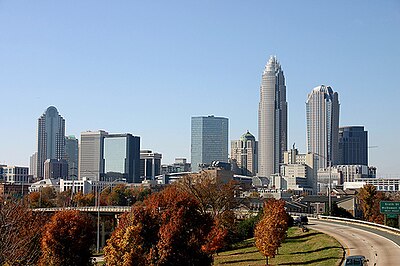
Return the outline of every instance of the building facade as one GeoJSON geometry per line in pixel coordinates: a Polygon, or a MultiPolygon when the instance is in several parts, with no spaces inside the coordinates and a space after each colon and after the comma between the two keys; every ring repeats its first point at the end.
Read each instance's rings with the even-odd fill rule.
{"type": "Polygon", "coordinates": [[[253,135],[248,131],[242,135],[240,139],[231,141],[231,159],[235,161],[240,171],[240,175],[254,176],[257,174],[258,158],[258,143],[253,135]]]}
{"type": "Polygon", "coordinates": [[[38,119],[38,138],[37,145],[38,143],[37,168],[37,172],[36,176],[40,179],[44,177],[44,162],[48,159],[63,159],[65,154],[65,121],[61,115],[59,115],[58,110],[53,106],[49,106],[46,110],[44,114],[38,119]]]}
{"type": "Polygon", "coordinates": [[[134,136],[128,133],[126,134],[109,134],[104,137],[104,152],[103,156],[104,166],[104,176],[106,181],[111,181],[125,179],[129,183],[141,183],[140,174],[140,137],[134,136]]]}
{"type": "Polygon", "coordinates": [[[38,152],[36,152],[30,157],[30,161],[29,174],[34,178],[32,179],[37,179],[37,168],[38,152]]]}
{"type": "Polygon", "coordinates": [[[262,79],[260,91],[260,98],[258,114],[258,128],[259,132],[258,151],[258,175],[264,177],[268,177],[275,173],[279,173],[280,169],[279,166],[283,161],[283,154],[287,147],[287,110],[286,91],[285,78],[280,64],[275,57],[271,56],[262,75],[262,79]]]}
{"type": "Polygon", "coordinates": [[[0,173],[2,173],[3,177],[3,181],[7,182],[8,183],[29,183],[29,168],[27,167],[14,166],[0,165],[0,173]]]}
{"type": "Polygon", "coordinates": [[[150,150],[141,150],[140,153],[140,177],[143,179],[147,179],[154,180],[155,176],[157,176],[161,174],[161,164],[162,154],[154,152],[150,150]]]}
{"type": "Polygon", "coordinates": [[[72,180],[77,179],[78,177],[79,154],[79,150],[78,139],[75,138],[75,136],[67,136],[65,142],[65,148],[66,154],[65,159],[67,160],[68,166],[68,178],[72,180]]]}
{"type": "Polygon", "coordinates": [[[66,179],[68,176],[68,163],[66,160],[62,159],[47,159],[44,164],[44,178],[47,179],[59,179],[61,178],[66,179]]]}
{"type": "Polygon", "coordinates": [[[338,149],[339,139],[338,135],[339,131],[339,106],[338,93],[333,91],[331,87],[322,85],[313,89],[309,95],[306,104],[307,130],[307,152],[316,154],[318,158],[317,168],[324,168],[330,165],[336,165],[338,162],[338,149]]]}
{"type": "Polygon", "coordinates": [[[175,162],[172,164],[168,164],[170,165],[165,164],[161,165],[161,175],[173,173],[190,172],[191,170],[191,164],[187,162],[187,159],[185,158],[175,158],[175,162]]]}
{"type": "Polygon", "coordinates": [[[199,166],[203,164],[210,164],[214,161],[228,162],[228,118],[209,116],[201,116],[197,117],[192,117],[191,122],[191,154],[192,172],[199,172],[199,166]]]}
{"type": "Polygon", "coordinates": [[[80,180],[84,177],[94,180],[101,180],[101,177],[103,177],[104,169],[103,151],[104,149],[104,137],[108,135],[108,132],[100,130],[101,131],[90,132],[92,131],[82,132],[81,137],[79,152],[79,175],[78,179],[80,180]]]}
{"type": "Polygon", "coordinates": [[[368,133],[363,126],[350,126],[346,127],[339,127],[339,153],[338,164],[345,165],[368,165],[368,133]]]}

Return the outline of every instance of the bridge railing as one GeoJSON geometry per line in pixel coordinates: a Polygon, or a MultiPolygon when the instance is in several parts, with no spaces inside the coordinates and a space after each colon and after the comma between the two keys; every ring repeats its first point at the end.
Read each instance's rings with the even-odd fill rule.
{"type": "Polygon", "coordinates": [[[118,213],[127,212],[131,210],[131,206],[99,206],[101,207],[93,206],[87,206],[83,207],[63,207],[43,208],[36,208],[32,209],[33,211],[42,212],[54,212],[68,210],[77,210],[85,212],[96,212],[100,211],[101,212],[105,212],[118,213]]]}
{"type": "Polygon", "coordinates": [[[392,232],[398,234],[400,234],[400,229],[395,228],[384,225],[379,224],[365,221],[353,219],[344,218],[331,216],[318,215],[317,218],[323,220],[334,220],[349,223],[359,224],[362,225],[376,228],[381,229],[392,232]]]}

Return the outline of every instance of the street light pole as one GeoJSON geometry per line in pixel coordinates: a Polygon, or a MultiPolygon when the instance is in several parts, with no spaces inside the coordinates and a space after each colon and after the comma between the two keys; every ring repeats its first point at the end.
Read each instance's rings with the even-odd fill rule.
{"type": "Polygon", "coordinates": [[[98,179],[96,188],[97,192],[97,245],[96,252],[99,253],[100,251],[100,200],[99,185],[99,181],[98,179]]]}

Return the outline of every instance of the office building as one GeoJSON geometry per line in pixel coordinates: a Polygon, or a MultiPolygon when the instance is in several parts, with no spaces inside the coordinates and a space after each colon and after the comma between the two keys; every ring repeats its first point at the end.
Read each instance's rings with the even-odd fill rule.
{"type": "Polygon", "coordinates": [[[286,91],[285,78],[280,64],[274,56],[271,56],[265,67],[262,77],[260,92],[260,98],[258,114],[258,128],[259,132],[258,149],[258,175],[262,177],[268,177],[275,173],[279,173],[280,169],[279,166],[283,161],[283,154],[287,147],[287,110],[286,91]]]}
{"type": "Polygon", "coordinates": [[[127,133],[128,134],[109,134],[104,137],[104,152],[103,156],[104,166],[104,180],[109,181],[120,180],[125,179],[129,183],[141,183],[140,174],[140,138],[127,133]]]}
{"type": "Polygon", "coordinates": [[[240,139],[231,141],[231,159],[236,162],[236,164],[238,167],[241,175],[254,176],[257,174],[258,156],[258,148],[257,150],[258,143],[253,135],[248,131],[242,135],[240,139]]]}
{"type": "Polygon", "coordinates": [[[154,152],[150,150],[141,150],[140,153],[140,177],[143,179],[147,179],[154,180],[154,177],[160,175],[161,173],[161,164],[162,154],[154,152]]]}
{"type": "Polygon", "coordinates": [[[61,115],[59,115],[58,110],[53,106],[49,106],[45,112],[38,120],[38,139],[37,172],[36,176],[40,179],[44,177],[44,164],[45,160],[50,159],[63,159],[65,152],[65,121],[61,115]]]}
{"type": "Polygon", "coordinates": [[[82,132],[81,137],[79,152],[79,180],[82,180],[83,177],[86,177],[90,179],[99,181],[103,177],[104,169],[103,153],[104,147],[104,137],[109,134],[105,131],[99,130],[101,131],[90,132],[92,131],[82,132]]]}
{"type": "Polygon", "coordinates": [[[37,179],[37,166],[38,152],[35,152],[30,158],[30,162],[29,173],[34,179],[37,179]]]}
{"type": "Polygon", "coordinates": [[[172,164],[168,164],[170,165],[165,164],[161,165],[161,173],[162,175],[167,174],[175,173],[190,172],[191,170],[191,164],[187,162],[187,159],[185,158],[175,158],[175,162],[172,164]]]}
{"type": "Polygon", "coordinates": [[[14,166],[0,165],[0,172],[3,176],[3,180],[8,183],[29,183],[29,168],[27,167],[14,166]]]}
{"type": "Polygon", "coordinates": [[[66,154],[65,159],[67,160],[68,166],[68,178],[72,180],[77,179],[78,177],[79,152],[78,139],[71,135],[72,136],[67,136],[65,140],[65,148],[66,154]]]}
{"type": "Polygon", "coordinates": [[[202,164],[210,164],[214,161],[228,162],[228,118],[211,116],[200,116],[191,118],[191,156],[192,172],[198,172],[202,164]]]}
{"type": "Polygon", "coordinates": [[[318,158],[317,168],[325,168],[329,165],[336,165],[338,162],[338,143],[339,139],[338,135],[339,131],[339,106],[338,93],[333,91],[331,87],[322,85],[313,89],[309,95],[306,104],[307,130],[307,152],[316,154],[318,158]]]}
{"type": "Polygon", "coordinates": [[[61,178],[66,179],[68,176],[68,164],[66,160],[62,159],[47,159],[44,164],[44,179],[59,179],[61,178]]]}
{"type": "Polygon", "coordinates": [[[347,165],[368,165],[368,133],[363,126],[350,126],[346,127],[339,127],[339,160],[338,164],[347,165]]]}

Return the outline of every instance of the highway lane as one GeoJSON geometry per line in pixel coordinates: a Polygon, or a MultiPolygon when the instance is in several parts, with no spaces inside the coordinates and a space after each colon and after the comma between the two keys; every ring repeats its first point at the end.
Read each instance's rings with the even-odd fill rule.
{"type": "Polygon", "coordinates": [[[354,227],[350,224],[331,222],[310,219],[309,228],[325,233],[334,237],[342,244],[346,252],[346,256],[357,255],[364,255],[369,261],[369,265],[400,265],[400,246],[383,236],[378,232],[376,233],[354,227]]]}

